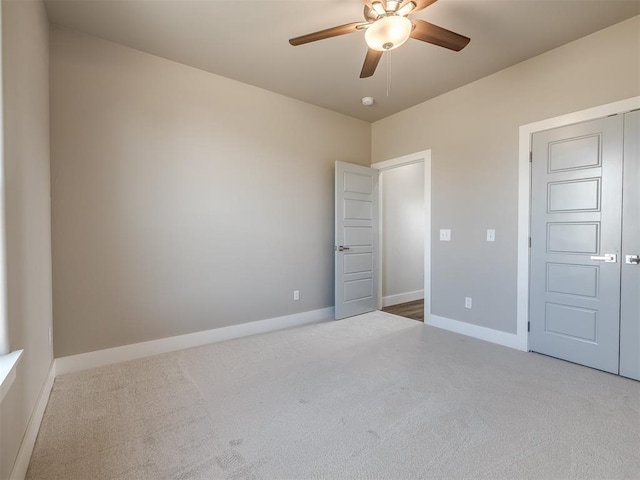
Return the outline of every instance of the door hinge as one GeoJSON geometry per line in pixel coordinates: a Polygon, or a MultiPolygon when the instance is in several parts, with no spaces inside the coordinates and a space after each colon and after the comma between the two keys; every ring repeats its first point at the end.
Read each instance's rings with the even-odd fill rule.
{"type": "Polygon", "coordinates": [[[527,331],[530,332],[530,322],[528,322],[528,326],[527,331]]]}
{"type": "Polygon", "coordinates": [[[530,236],[529,238],[529,242],[528,240],[529,246],[530,249],[532,244],[531,238],[530,236]]]}
{"type": "Polygon", "coordinates": [[[529,159],[530,163],[532,163],[532,159],[533,155],[531,150],[530,152],[529,159]]]}

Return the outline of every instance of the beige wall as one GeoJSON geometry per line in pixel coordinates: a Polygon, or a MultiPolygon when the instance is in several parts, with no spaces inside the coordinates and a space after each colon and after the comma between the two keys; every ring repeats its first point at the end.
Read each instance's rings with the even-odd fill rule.
{"type": "Polygon", "coordinates": [[[377,122],[372,126],[372,163],[432,148],[432,314],[513,333],[516,329],[516,256],[518,165],[518,130],[520,125],[640,95],[640,17],[636,17],[549,52],[377,122]],[[439,242],[437,233],[439,228],[451,228],[452,242],[439,242]],[[487,228],[496,228],[496,242],[488,244],[485,240],[487,228]],[[473,297],[473,310],[464,309],[464,296],[473,297]]]}
{"type": "Polygon", "coordinates": [[[327,307],[333,305],[333,172],[335,159],[364,165],[370,162],[370,124],[106,41],[52,27],[51,44],[52,189],[55,347],[57,357],[327,307]],[[301,290],[301,301],[293,302],[293,289],[301,290]]]}
{"type": "Polygon", "coordinates": [[[50,367],[52,359],[52,348],[49,341],[52,313],[49,140],[49,99],[48,72],[49,50],[48,23],[43,5],[40,1],[4,1],[2,3],[2,34],[4,125],[4,152],[6,183],[6,210],[9,337],[12,349],[24,349],[24,355],[18,367],[16,380],[2,403],[0,411],[0,479],[8,478],[32,411],[50,367]]]}

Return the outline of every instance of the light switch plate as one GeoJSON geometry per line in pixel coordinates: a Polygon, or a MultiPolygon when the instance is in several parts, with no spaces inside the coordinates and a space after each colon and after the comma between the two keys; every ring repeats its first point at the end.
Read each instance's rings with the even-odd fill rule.
{"type": "Polygon", "coordinates": [[[449,229],[440,229],[440,241],[451,241],[451,230],[449,229]]]}
{"type": "Polygon", "coordinates": [[[495,242],[495,229],[488,229],[487,232],[486,237],[486,241],[489,242],[495,242]]]}

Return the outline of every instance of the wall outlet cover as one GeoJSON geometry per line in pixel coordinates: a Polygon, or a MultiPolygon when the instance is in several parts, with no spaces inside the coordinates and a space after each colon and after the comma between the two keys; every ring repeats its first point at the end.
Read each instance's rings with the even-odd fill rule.
{"type": "Polygon", "coordinates": [[[451,241],[451,230],[449,229],[440,229],[440,241],[451,241]]]}
{"type": "Polygon", "coordinates": [[[486,237],[486,241],[489,242],[495,242],[495,229],[488,229],[487,232],[486,237]]]}
{"type": "Polygon", "coordinates": [[[472,307],[472,298],[470,297],[465,297],[465,308],[471,309],[472,307]]]}

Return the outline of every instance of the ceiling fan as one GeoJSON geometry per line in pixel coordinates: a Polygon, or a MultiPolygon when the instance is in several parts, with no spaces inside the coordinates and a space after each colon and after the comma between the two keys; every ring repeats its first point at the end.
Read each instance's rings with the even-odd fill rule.
{"type": "Polygon", "coordinates": [[[384,52],[397,48],[403,44],[410,38],[419,40],[456,51],[460,51],[470,42],[469,38],[420,19],[409,19],[408,15],[415,13],[426,8],[438,0],[364,0],[364,22],[355,22],[330,28],[290,39],[289,43],[294,46],[300,45],[328,38],[365,30],[365,38],[368,48],[363,66],[359,78],[367,78],[373,75],[384,52]]]}

